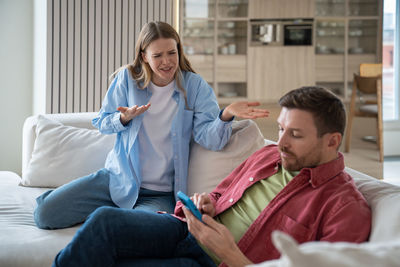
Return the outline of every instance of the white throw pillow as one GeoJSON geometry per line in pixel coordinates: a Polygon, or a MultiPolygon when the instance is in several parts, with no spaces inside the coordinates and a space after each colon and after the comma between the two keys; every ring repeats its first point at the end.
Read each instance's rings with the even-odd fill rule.
{"type": "Polygon", "coordinates": [[[219,182],[229,174],[240,164],[252,154],[259,149],[264,146],[264,138],[257,125],[253,120],[242,120],[240,121],[234,121],[232,125],[232,134],[230,139],[226,146],[220,151],[214,151],[208,150],[202,147],[197,143],[193,143],[190,154],[190,158],[188,176],[188,193],[191,195],[196,192],[200,193],[205,192],[210,193],[219,183],[219,182]]]}
{"type": "Polygon", "coordinates": [[[345,267],[368,266],[390,267],[399,266],[400,258],[400,240],[388,242],[370,243],[354,244],[356,243],[340,242],[333,243],[327,242],[310,242],[299,245],[292,237],[282,232],[275,231],[272,235],[272,240],[274,245],[281,252],[281,258],[277,260],[269,261],[259,264],[250,266],[265,267],[307,267],[314,266],[335,267],[340,266],[345,267]]]}
{"type": "Polygon", "coordinates": [[[353,178],[358,189],[363,195],[367,201],[371,209],[372,215],[372,224],[371,233],[369,239],[372,242],[385,242],[393,240],[400,240],[400,187],[380,181],[376,179],[370,179],[358,171],[346,169],[353,178]]]}
{"type": "Polygon", "coordinates": [[[36,127],[36,138],[31,158],[27,168],[22,177],[21,185],[25,186],[40,187],[58,187],[75,179],[89,174],[104,167],[105,160],[108,153],[112,148],[115,140],[115,135],[101,135],[97,129],[92,130],[88,129],[66,126],[58,122],[50,120],[40,115],[36,127]]]}

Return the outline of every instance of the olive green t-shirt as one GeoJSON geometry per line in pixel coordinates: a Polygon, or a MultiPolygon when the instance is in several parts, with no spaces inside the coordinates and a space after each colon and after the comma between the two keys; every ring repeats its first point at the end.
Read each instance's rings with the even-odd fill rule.
{"type": "MultiPolygon", "coordinates": [[[[246,190],[242,198],[230,208],[225,211],[214,218],[218,222],[226,226],[233,235],[236,243],[238,242],[251,225],[270,202],[299,172],[290,172],[281,167],[278,172],[267,179],[261,180],[246,190]]],[[[220,264],[219,258],[206,248],[201,245],[204,251],[212,258],[216,265],[220,264]]]]}

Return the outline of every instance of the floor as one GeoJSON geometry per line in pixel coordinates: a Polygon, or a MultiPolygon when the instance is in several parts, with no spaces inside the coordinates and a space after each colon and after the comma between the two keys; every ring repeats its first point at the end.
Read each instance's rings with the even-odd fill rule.
{"type": "MultiPolygon", "coordinates": [[[[400,158],[385,159],[385,163],[379,162],[379,152],[376,144],[362,140],[363,136],[371,136],[375,135],[376,123],[374,119],[368,118],[355,118],[353,128],[350,152],[348,153],[344,153],[344,139],[340,151],[344,154],[346,166],[362,172],[379,179],[383,179],[388,182],[400,185],[400,158]]],[[[256,119],[255,121],[266,139],[274,140],[278,140],[278,127],[276,121],[280,111],[280,107],[278,105],[270,104],[265,104],[260,107],[270,110],[270,116],[265,119],[256,119]]]]}

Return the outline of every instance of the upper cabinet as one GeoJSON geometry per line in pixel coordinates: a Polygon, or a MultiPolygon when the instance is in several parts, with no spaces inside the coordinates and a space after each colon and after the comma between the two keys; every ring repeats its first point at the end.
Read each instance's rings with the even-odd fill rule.
{"type": "Polygon", "coordinates": [[[351,83],[353,80],[353,74],[358,72],[361,63],[375,63],[381,61],[381,52],[382,3],[378,0],[316,0],[315,17],[315,26],[316,80],[317,84],[331,88],[333,91],[344,99],[349,99],[351,91],[351,83]]]}
{"type": "Polygon", "coordinates": [[[332,17],[339,16],[345,16],[346,14],[346,0],[316,0],[315,5],[315,15],[318,16],[332,17]]]}
{"type": "Polygon", "coordinates": [[[249,3],[249,19],[274,19],[297,18],[313,18],[315,13],[314,8],[315,8],[314,1],[316,0],[250,0],[249,3]]]}
{"type": "Polygon", "coordinates": [[[213,88],[220,102],[229,102],[235,99],[245,99],[248,97],[247,88],[247,61],[248,39],[248,0],[185,0],[181,1],[182,13],[182,18],[180,30],[184,49],[195,71],[201,75],[213,88]]]}
{"type": "Polygon", "coordinates": [[[380,6],[382,3],[382,1],[376,0],[349,0],[348,5],[348,10],[347,15],[352,16],[380,16],[381,7],[380,6]]]}
{"type": "Polygon", "coordinates": [[[315,7],[316,5],[315,12],[315,16],[328,16],[326,17],[335,16],[379,16],[379,0],[316,0],[315,7]]]}
{"type": "Polygon", "coordinates": [[[246,0],[217,0],[218,4],[218,17],[221,18],[247,18],[248,14],[248,1],[246,0]]]}

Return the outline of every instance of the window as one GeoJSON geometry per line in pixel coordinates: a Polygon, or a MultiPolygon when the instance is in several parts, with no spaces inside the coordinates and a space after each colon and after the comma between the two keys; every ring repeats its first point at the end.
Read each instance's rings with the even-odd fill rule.
{"type": "Polygon", "coordinates": [[[382,80],[383,86],[382,85],[383,93],[383,119],[386,121],[390,121],[399,120],[399,88],[398,84],[399,72],[398,60],[399,56],[399,45],[398,47],[399,37],[398,27],[395,26],[399,24],[398,8],[399,10],[399,0],[386,0],[384,3],[383,32],[382,60],[383,66],[383,76],[382,80]]]}
{"type": "Polygon", "coordinates": [[[400,23],[400,17],[399,13],[400,9],[400,0],[384,0],[384,7],[383,32],[383,82],[382,80],[383,88],[382,100],[383,106],[384,132],[383,134],[384,150],[385,159],[388,156],[400,156],[400,142],[398,142],[398,138],[400,135],[400,110],[399,75],[400,51],[399,47],[400,39],[400,33],[399,29],[400,23]]]}

